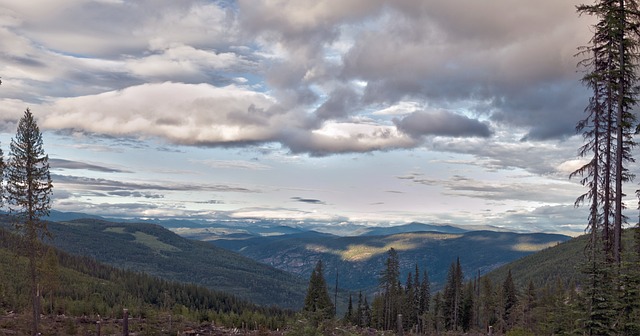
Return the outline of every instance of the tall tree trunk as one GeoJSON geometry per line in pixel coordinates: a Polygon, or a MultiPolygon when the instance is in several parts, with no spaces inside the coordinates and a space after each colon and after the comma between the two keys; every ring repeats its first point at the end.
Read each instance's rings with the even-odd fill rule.
{"type": "Polygon", "coordinates": [[[32,318],[32,335],[38,335],[39,315],[39,292],[37,286],[37,279],[36,258],[36,254],[35,245],[29,249],[29,268],[31,287],[32,318]]]}
{"type": "MultiPolygon", "coordinates": [[[[607,76],[609,77],[607,85],[607,97],[606,136],[606,143],[605,162],[603,171],[604,177],[603,186],[604,190],[603,215],[603,232],[602,230],[603,249],[608,261],[611,255],[612,240],[610,231],[611,223],[610,219],[612,198],[611,193],[611,179],[612,173],[611,169],[612,165],[611,161],[612,157],[612,140],[611,135],[613,131],[613,119],[612,84],[613,86],[611,76],[607,76]]],[[[612,57],[610,54],[609,59],[612,57]]]]}
{"type": "Polygon", "coordinates": [[[623,125],[625,86],[625,52],[624,42],[625,20],[625,7],[624,0],[619,0],[619,33],[618,40],[619,46],[619,67],[620,65],[618,84],[618,93],[616,139],[617,143],[616,152],[616,191],[614,229],[614,241],[613,250],[615,263],[620,265],[621,261],[621,253],[622,247],[621,242],[622,220],[622,201],[623,193],[622,189],[623,175],[623,160],[624,130],[623,125]]]}

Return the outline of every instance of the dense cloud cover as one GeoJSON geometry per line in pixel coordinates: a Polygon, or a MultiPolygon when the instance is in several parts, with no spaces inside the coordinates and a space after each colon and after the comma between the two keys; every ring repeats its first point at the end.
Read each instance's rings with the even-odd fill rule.
{"type": "Polygon", "coordinates": [[[121,0],[0,0],[0,77],[0,133],[12,133],[24,109],[30,106],[43,130],[62,136],[60,153],[69,153],[67,147],[101,155],[86,159],[53,152],[51,164],[56,173],[58,206],[79,212],[84,209],[151,215],[183,213],[192,216],[250,217],[343,220],[352,219],[337,204],[353,202],[375,182],[381,189],[378,200],[370,190],[356,210],[381,217],[400,221],[408,218],[446,222],[466,221],[512,225],[520,220],[543,226],[545,220],[574,225],[580,216],[571,211],[573,199],[583,190],[574,181],[566,182],[568,173],[584,162],[574,157],[581,140],[574,130],[588,101],[588,92],[580,83],[578,47],[589,42],[593,18],[577,16],[574,8],[581,1],[469,0],[145,0],[133,1],[121,0]],[[469,215],[453,206],[455,196],[476,202],[469,215]],[[151,151],[184,163],[183,167],[144,156],[151,151]],[[280,204],[259,198],[261,194],[281,193],[280,204]],[[442,202],[423,210],[421,197],[442,202]],[[483,215],[481,207],[492,208],[491,215],[483,215]],[[215,182],[199,183],[203,175],[215,182]],[[193,203],[210,210],[194,210],[193,203]],[[145,178],[135,175],[146,169],[145,178]]]}
{"type": "Polygon", "coordinates": [[[588,19],[577,19],[573,3],[547,0],[533,2],[493,1],[489,3],[465,0],[447,1],[383,0],[305,1],[93,1],[68,0],[60,2],[3,1],[0,17],[0,37],[3,42],[0,70],[4,79],[2,124],[17,119],[16,105],[43,105],[38,115],[46,129],[71,129],[112,136],[157,137],[179,144],[214,146],[242,146],[273,142],[296,153],[316,155],[421,147],[427,137],[492,137],[494,129],[511,128],[523,133],[523,139],[534,140],[570,137],[584,105],[585,90],[577,83],[575,49],[588,41],[588,19]],[[390,117],[376,111],[392,109],[411,103],[418,109],[390,117]]]}

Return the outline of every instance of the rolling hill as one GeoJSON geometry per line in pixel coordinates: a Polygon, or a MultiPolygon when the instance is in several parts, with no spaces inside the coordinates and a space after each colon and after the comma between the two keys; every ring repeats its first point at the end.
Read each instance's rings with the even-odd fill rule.
{"type": "MultiPolygon", "coordinates": [[[[262,305],[275,305],[287,308],[299,308],[302,304],[306,289],[306,280],[288,273],[257,262],[248,258],[204,242],[186,239],[158,225],[143,223],[115,223],[97,219],[78,219],[64,222],[49,222],[48,227],[53,236],[51,244],[69,253],[94,258],[99,261],[121,268],[146,273],[169,280],[198,284],[219,291],[226,292],[262,305]]],[[[4,215],[0,220],[6,224],[9,218],[4,215]]]]}
{"type": "MultiPolygon", "coordinates": [[[[41,330],[47,335],[81,335],[96,334],[96,320],[100,320],[105,334],[114,334],[123,328],[120,318],[124,307],[130,311],[130,330],[139,331],[146,335],[174,334],[200,326],[203,319],[213,321],[218,326],[233,328],[243,324],[263,328],[275,329],[284,327],[288,318],[293,315],[293,311],[270,307],[261,307],[226,293],[212,291],[201,286],[169,281],[129,270],[124,270],[100,263],[89,257],[72,255],[48,246],[41,275],[42,307],[41,330]]],[[[30,335],[29,303],[28,296],[29,291],[28,260],[22,238],[0,227],[0,335],[30,335]]]]}
{"type": "MultiPolygon", "coordinates": [[[[545,285],[559,280],[565,283],[573,281],[580,284],[584,278],[581,269],[586,261],[585,248],[589,238],[587,234],[571,239],[561,244],[524,257],[504,265],[494,270],[486,275],[492,280],[497,283],[502,282],[506,277],[509,270],[511,270],[513,279],[517,287],[524,288],[531,280],[537,288],[545,285]]],[[[635,229],[625,229],[623,235],[623,246],[628,247],[633,246],[633,237],[635,229]]],[[[632,248],[626,248],[624,253],[633,253],[632,248]]]]}

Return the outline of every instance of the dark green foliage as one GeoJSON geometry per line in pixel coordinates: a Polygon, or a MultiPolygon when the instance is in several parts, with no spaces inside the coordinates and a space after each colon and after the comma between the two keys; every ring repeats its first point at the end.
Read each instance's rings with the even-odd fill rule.
{"type": "Polygon", "coordinates": [[[434,297],[432,323],[432,327],[436,334],[442,333],[445,329],[445,321],[449,317],[445,316],[444,305],[445,305],[443,297],[442,292],[437,292],[434,297]]]}
{"type": "Polygon", "coordinates": [[[386,330],[390,330],[395,328],[397,321],[397,315],[402,313],[403,300],[402,295],[403,292],[400,286],[400,263],[398,254],[396,250],[392,248],[388,251],[388,255],[385,263],[385,267],[382,272],[380,278],[380,283],[379,287],[382,293],[380,297],[382,301],[383,312],[382,313],[382,319],[377,327],[386,330]]]}
{"type": "MultiPolygon", "coordinates": [[[[128,308],[132,316],[153,320],[159,314],[170,314],[177,323],[181,318],[193,321],[210,321],[218,325],[230,327],[262,327],[270,329],[282,328],[293,313],[274,307],[261,307],[225,293],[216,292],[197,285],[180,283],[159,279],[142,273],[124,270],[101,264],[91,258],[74,256],[58,250],[50,249],[46,257],[57,260],[57,279],[59,286],[55,292],[55,300],[51,300],[49,295],[44,297],[43,310],[45,314],[76,316],[94,316],[99,315],[105,318],[116,318],[121,315],[122,308],[128,308]]],[[[29,287],[26,275],[28,260],[23,250],[18,249],[22,239],[0,228],[0,307],[0,311],[26,311],[29,307],[29,287]]]]}
{"type": "Polygon", "coordinates": [[[508,329],[515,323],[514,318],[516,306],[518,303],[518,296],[515,285],[513,281],[511,270],[509,270],[506,278],[502,286],[504,303],[503,317],[508,329]]]}
{"type": "Polygon", "coordinates": [[[473,282],[468,282],[464,289],[462,302],[461,307],[460,326],[464,332],[468,332],[471,328],[473,323],[473,319],[475,314],[474,307],[474,302],[475,292],[473,282]]]}
{"type": "Polygon", "coordinates": [[[329,319],[333,317],[334,311],[334,306],[329,296],[324,275],[324,269],[322,261],[319,260],[309,280],[309,284],[304,302],[303,311],[310,313],[320,319],[329,319]]]}
{"type": "Polygon", "coordinates": [[[423,277],[420,286],[420,295],[419,312],[419,316],[429,312],[431,299],[431,292],[429,276],[426,270],[423,273],[423,277]]]}
{"type": "Polygon", "coordinates": [[[24,249],[28,252],[29,262],[29,277],[31,281],[32,312],[33,318],[32,334],[38,334],[38,327],[40,312],[40,304],[38,292],[39,275],[36,264],[40,257],[39,243],[44,236],[49,236],[49,232],[45,221],[40,220],[41,217],[48,215],[50,207],[50,198],[53,186],[49,171],[48,156],[44,153],[42,135],[31,112],[28,108],[19,122],[15,137],[11,139],[9,157],[3,173],[6,183],[5,190],[8,209],[14,220],[13,225],[18,233],[24,236],[24,249]]]}
{"type": "Polygon", "coordinates": [[[479,323],[482,328],[486,329],[490,326],[496,325],[497,319],[497,308],[496,295],[493,283],[488,277],[482,277],[480,280],[480,293],[479,302],[478,306],[480,311],[479,314],[479,323]]]}
{"type": "MultiPolygon", "coordinates": [[[[88,256],[117,267],[143,272],[169,280],[187,283],[195,283],[217,291],[226,292],[261,305],[275,305],[285,308],[300,309],[306,288],[306,280],[300,278],[204,242],[188,240],[158,225],[139,223],[117,223],[92,219],[81,219],[68,222],[47,222],[48,229],[53,235],[53,245],[69,253],[88,256]]],[[[10,223],[10,217],[0,216],[0,226],[10,223]]]]}
{"type": "Polygon", "coordinates": [[[455,262],[451,264],[447,278],[443,294],[444,296],[444,301],[443,312],[445,316],[445,327],[449,330],[456,330],[461,329],[462,317],[463,284],[464,278],[459,258],[455,262]]]}
{"type": "Polygon", "coordinates": [[[343,322],[351,323],[355,325],[357,322],[356,312],[353,307],[352,295],[350,293],[348,303],[347,310],[343,318],[343,322]]]}

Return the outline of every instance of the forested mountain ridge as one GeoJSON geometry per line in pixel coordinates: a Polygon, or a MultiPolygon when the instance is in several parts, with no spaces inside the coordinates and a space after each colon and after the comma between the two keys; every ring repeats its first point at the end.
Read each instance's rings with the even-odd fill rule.
{"type": "MultiPolygon", "coordinates": [[[[44,246],[46,253],[42,265],[40,288],[43,297],[42,310],[45,334],[57,335],[96,334],[96,319],[102,319],[104,334],[114,334],[123,327],[120,318],[125,307],[131,316],[130,330],[152,335],[180,331],[198,326],[202,320],[213,321],[217,326],[236,327],[247,325],[273,329],[283,327],[293,312],[273,307],[262,307],[228,294],[207,289],[201,286],[169,281],[146,274],[102,264],[90,257],[73,255],[49,246],[44,246]]],[[[0,334],[15,335],[27,335],[29,327],[20,312],[27,310],[29,306],[26,250],[22,238],[0,227],[0,334]]]]}
{"type": "MultiPolygon", "coordinates": [[[[506,264],[488,273],[486,276],[498,283],[504,280],[510,270],[512,274],[514,283],[520,288],[525,288],[530,281],[537,287],[542,287],[553,283],[559,281],[565,284],[572,282],[579,286],[584,282],[585,276],[585,268],[587,260],[587,247],[589,235],[581,235],[565,242],[506,264]]],[[[633,240],[637,228],[624,229],[622,238],[625,254],[632,254],[634,245],[633,240]]]]}
{"type": "Polygon", "coordinates": [[[339,284],[342,289],[354,291],[363,290],[372,292],[378,287],[380,270],[385,261],[387,251],[392,247],[398,251],[403,279],[417,265],[423,270],[427,270],[434,289],[440,289],[444,283],[449,265],[459,256],[463,267],[470,277],[478,273],[484,274],[502,265],[545,248],[567,241],[571,237],[554,234],[523,234],[508,232],[478,231],[455,233],[425,232],[404,233],[380,236],[364,236],[344,237],[312,232],[266,237],[218,239],[210,242],[221,247],[233,250],[261,262],[308,278],[316,262],[321,259],[325,262],[327,277],[334,280],[337,268],[339,275],[339,284]]]}
{"type": "MultiPolygon", "coordinates": [[[[257,262],[233,252],[213,246],[209,243],[186,239],[158,225],[134,223],[115,223],[97,219],[79,219],[66,222],[49,222],[48,226],[53,238],[51,244],[71,254],[91,257],[117,267],[146,273],[169,280],[198,284],[219,291],[226,292],[262,305],[275,305],[288,308],[297,308],[301,306],[306,288],[306,280],[257,262]]],[[[9,216],[1,216],[0,221],[6,226],[9,222],[9,216]]]]}

